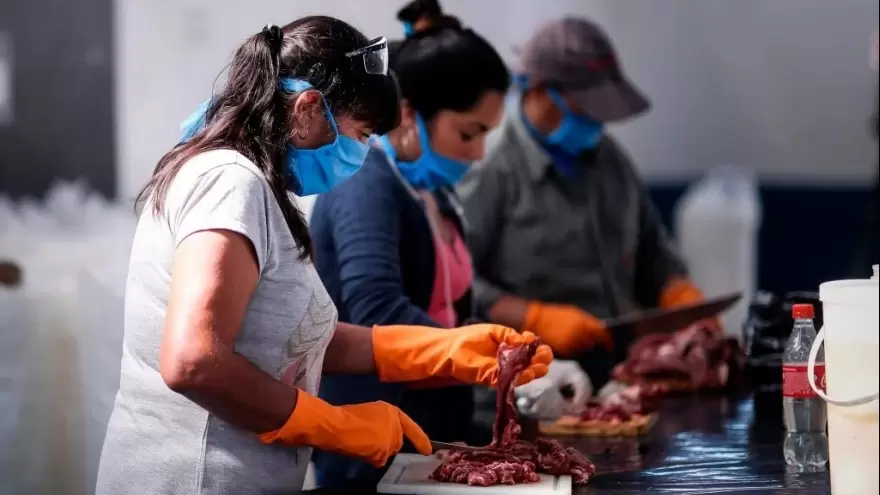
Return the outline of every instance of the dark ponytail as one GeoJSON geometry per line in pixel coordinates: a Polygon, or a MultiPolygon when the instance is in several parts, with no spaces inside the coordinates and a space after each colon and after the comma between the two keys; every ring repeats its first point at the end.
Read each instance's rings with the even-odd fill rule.
{"type": "Polygon", "coordinates": [[[399,10],[397,14],[397,19],[402,22],[412,25],[415,33],[424,32],[431,29],[439,29],[446,28],[461,29],[461,22],[455,17],[444,14],[439,4],[438,0],[414,0],[399,10]]]}
{"type": "Polygon", "coordinates": [[[271,53],[276,62],[278,62],[283,41],[283,34],[280,28],[277,25],[271,24],[265,27],[262,33],[266,38],[271,53]]]}
{"type": "Polygon", "coordinates": [[[414,0],[400,9],[397,14],[397,19],[403,22],[407,22],[414,23],[423,18],[435,19],[443,16],[442,10],[437,0],[414,0]]]}
{"type": "Polygon", "coordinates": [[[386,132],[396,124],[400,113],[397,87],[391,77],[365,74],[362,59],[349,59],[344,55],[368,44],[366,37],[348,24],[330,17],[316,16],[301,19],[281,28],[271,25],[246,40],[236,52],[229,67],[226,84],[212,99],[205,118],[205,126],[191,138],[177,145],[159,161],[151,179],[138,197],[139,206],[149,199],[154,215],[162,214],[167,193],[176,174],[185,163],[200,153],[215,149],[233,149],[247,157],[264,173],[303,259],[311,258],[312,246],[305,218],[290,197],[289,188],[291,177],[283,165],[285,153],[292,133],[288,111],[297,96],[280,90],[278,84],[280,78],[293,78],[305,80],[323,94],[328,105],[335,115],[345,114],[368,123],[378,132],[386,132]]]}
{"type": "Polygon", "coordinates": [[[414,28],[413,33],[403,40],[389,45],[390,66],[398,77],[402,97],[428,121],[440,110],[467,111],[473,108],[487,91],[496,91],[502,93],[506,92],[510,83],[510,75],[501,57],[487,41],[472,30],[464,28],[457,18],[444,14],[437,0],[415,0],[402,8],[397,15],[398,20],[412,24],[414,28]]]}

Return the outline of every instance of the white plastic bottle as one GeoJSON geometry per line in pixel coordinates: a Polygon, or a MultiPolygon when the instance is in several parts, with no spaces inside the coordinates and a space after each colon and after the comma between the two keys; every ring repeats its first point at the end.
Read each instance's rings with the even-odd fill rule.
{"type": "Polygon", "coordinates": [[[685,193],[676,206],[675,217],[675,229],[680,249],[689,269],[691,278],[707,297],[719,296],[736,291],[742,291],[743,297],[735,306],[720,318],[728,336],[741,339],[743,327],[748,315],[748,307],[756,291],[758,233],[761,221],[761,209],[757,179],[751,171],[726,165],[711,171],[685,193]]]}

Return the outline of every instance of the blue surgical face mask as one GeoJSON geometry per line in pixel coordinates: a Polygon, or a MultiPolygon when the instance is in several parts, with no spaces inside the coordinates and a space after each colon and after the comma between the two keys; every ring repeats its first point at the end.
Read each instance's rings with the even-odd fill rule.
{"type": "Polygon", "coordinates": [[[404,34],[404,36],[408,37],[413,35],[415,31],[413,23],[404,21],[402,24],[403,24],[404,34]]]}
{"type": "Polygon", "coordinates": [[[427,127],[422,117],[418,114],[416,118],[421,154],[419,158],[412,162],[406,162],[397,160],[395,151],[387,135],[379,138],[379,142],[386,152],[396,164],[401,174],[408,183],[414,187],[433,191],[443,187],[451,187],[458,183],[467,171],[469,164],[449,158],[435,152],[430,145],[427,127]]]}
{"type": "MultiPolygon", "coordinates": [[[[369,145],[339,133],[337,124],[326,102],[322,100],[325,114],[335,136],[333,142],[314,149],[298,149],[289,144],[284,159],[285,167],[292,177],[290,190],[299,197],[325,193],[353,175],[360,169],[369,150],[369,145]]],[[[204,124],[206,114],[210,104],[210,100],[203,104],[181,124],[184,141],[192,137],[204,124]]],[[[303,80],[291,79],[282,79],[279,84],[282,89],[289,92],[300,92],[312,88],[311,84],[303,80]]]]}
{"type": "MultiPolygon", "coordinates": [[[[326,102],[321,96],[325,114],[335,135],[334,142],[314,149],[298,149],[289,144],[285,159],[287,169],[297,181],[292,190],[298,197],[325,193],[349,178],[361,168],[369,150],[368,144],[339,133],[337,124],[326,102]]],[[[282,79],[281,86],[287,92],[299,92],[313,88],[308,82],[295,79],[282,79]]]]}
{"type": "Polygon", "coordinates": [[[553,89],[548,89],[549,96],[556,105],[563,113],[563,119],[559,126],[545,137],[546,144],[557,147],[572,155],[577,155],[585,151],[595,149],[602,137],[604,127],[603,123],[573,113],[559,93],[553,89]]]}

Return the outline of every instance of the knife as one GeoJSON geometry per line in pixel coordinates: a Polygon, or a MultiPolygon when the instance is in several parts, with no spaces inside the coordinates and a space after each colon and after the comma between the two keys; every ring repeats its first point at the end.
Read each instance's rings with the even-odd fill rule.
{"type": "Polygon", "coordinates": [[[655,333],[671,333],[685,328],[698,321],[713,317],[732,306],[741,298],[742,294],[738,292],[707,300],[695,304],[668,309],[653,309],[645,311],[631,313],[604,321],[607,327],[612,333],[631,332],[637,337],[655,333]]]}
{"type": "Polygon", "coordinates": [[[478,447],[469,446],[451,443],[441,442],[431,440],[430,442],[433,450],[435,452],[439,450],[467,451],[475,451],[481,449],[478,447]]]}

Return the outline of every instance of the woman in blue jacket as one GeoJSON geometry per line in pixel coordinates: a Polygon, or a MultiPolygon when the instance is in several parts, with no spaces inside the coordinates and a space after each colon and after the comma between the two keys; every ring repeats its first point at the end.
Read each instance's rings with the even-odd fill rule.
{"type": "MultiPolygon", "coordinates": [[[[456,19],[442,14],[436,2],[420,0],[403,8],[397,17],[406,24],[409,35],[392,49],[389,64],[398,77],[403,103],[400,127],[375,141],[363,167],[351,179],[316,201],[311,220],[317,269],[339,312],[340,320],[361,325],[402,324],[452,328],[473,316],[470,293],[472,274],[470,256],[464,240],[463,220],[452,187],[463,175],[471,163],[482,158],[486,135],[502,119],[504,96],[509,84],[509,73],[497,52],[475,32],[461,27],[456,19]]],[[[380,400],[399,405],[435,440],[480,442],[473,430],[473,388],[454,384],[425,383],[415,387],[381,384],[372,376],[323,378],[319,397],[338,405],[380,400]]],[[[373,480],[380,474],[361,462],[324,452],[316,452],[313,458],[319,485],[326,486],[354,480],[373,480]]]]}

